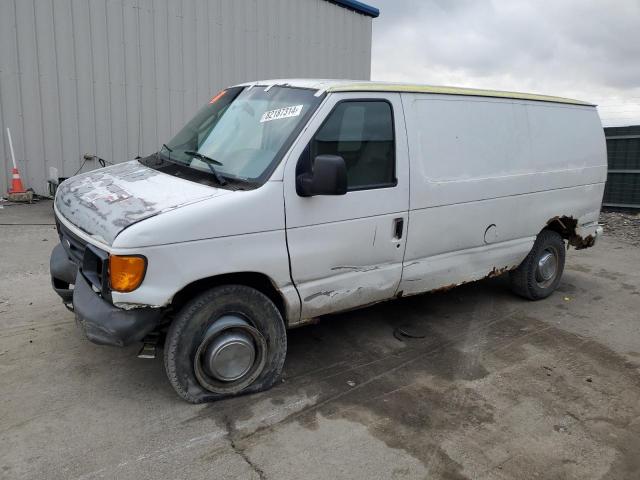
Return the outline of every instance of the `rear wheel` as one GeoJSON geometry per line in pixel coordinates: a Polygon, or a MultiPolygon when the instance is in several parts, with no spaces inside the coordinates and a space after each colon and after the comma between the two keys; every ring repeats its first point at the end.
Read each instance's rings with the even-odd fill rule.
{"type": "Polygon", "coordinates": [[[510,272],[511,289],[517,294],[532,300],[539,300],[547,297],[557,288],[563,272],[565,261],[565,245],[561,236],[556,232],[549,230],[543,230],[538,236],[531,251],[517,269],[510,272]]]}
{"type": "Polygon", "coordinates": [[[182,309],[168,331],[164,352],[165,368],[170,382],[178,394],[186,401],[196,403],[211,401],[234,395],[260,391],[270,388],[280,376],[286,354],[286,330],[281,315],[271,300],[259,291],[245,286],[229,285],[214,288],[196,297],[182,309]]]}

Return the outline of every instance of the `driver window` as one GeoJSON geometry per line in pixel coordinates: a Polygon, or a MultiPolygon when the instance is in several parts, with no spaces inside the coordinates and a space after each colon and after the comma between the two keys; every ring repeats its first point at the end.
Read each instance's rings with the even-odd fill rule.
{"type": "Polygon", "coordinates": [[[379,101],[345,101],[338,103],[318,131],[311,142],[311,158],[325,154],[341,156],[345,161],[347,170],[348,190],[386,187],[395,185],[395,151],[392,109],[388,101],[379,101]]]}

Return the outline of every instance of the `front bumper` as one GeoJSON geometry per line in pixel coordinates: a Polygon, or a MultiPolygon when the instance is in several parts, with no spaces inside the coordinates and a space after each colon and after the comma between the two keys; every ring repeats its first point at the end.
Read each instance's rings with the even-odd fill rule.
{"type": "Polygon", "coordinates": [[[71,304],[76,317],[76,321],[90,341],[99,344],[117,346],[124,346],[140,341],[157,327],[161,321],[163,313],[161,309],[144,307],[125,310],[115,307],[94,290],[75,263],[71,261],[63,247],[59,243],[54,249],[51,255],[50,263],[52,283],[54,289],[67,305],[71,304]]]}

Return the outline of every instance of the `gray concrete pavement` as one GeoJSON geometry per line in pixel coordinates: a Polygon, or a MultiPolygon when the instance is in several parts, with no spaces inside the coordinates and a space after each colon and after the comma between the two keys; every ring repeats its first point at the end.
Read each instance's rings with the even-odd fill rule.
{"type": "Polygon", "coordinates": [[[640,479],[640,249],[605,237],[594,249],[570,253],[561,289],[546,300],[531,303],[510,295],[505,278],[490,279],[442,293],[413,297],[330,318],[319,324],[291,331],[284,381],[271,391],[197,407],[180,401],[165,378],[161,360],[138,360],[135,348],[119,349],[96,346],[85,340],[49,285],[48,255],[57,241],[49,202],[28,206],[7,206],[0,211],[0,478],[139,478],[305,478],[450,478],[521,478],[640,479]],[[426,334],[426,338],[398,340],[392,333],[401,324],[426,334]]]}

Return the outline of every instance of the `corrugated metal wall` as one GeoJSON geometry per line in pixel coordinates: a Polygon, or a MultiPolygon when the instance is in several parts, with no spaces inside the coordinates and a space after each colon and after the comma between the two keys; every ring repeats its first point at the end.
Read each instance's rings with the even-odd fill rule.
{"type": "MultiPolygon", "coordinates": [[[[94,153],[111,162],[119,162],[156,151],[161,143],[167,140],[218,90],[231,84],[263,78],[308,77],[368,79],[370,75],[371,36],[371,18],[323,0],[0,0],[0,150],[1,154],[0,193],[7,191],[11,162],[5,127],[10,127],[23,180],[38,193],[45,193],[50,166],[57,168],[60,176],[71,176],[81,166],[83,153],[94,153]]],[[[84,169],[96,167],[91,160],[84,169]]]]}
{"type": "Polygon", "coordinates": [[[604,128],[607,146],[608,162],[608,176],[604,194],[603,205],[607,206],[629,208],[640,208],[640,125],[624,127],[610,127],[604,128]]]}

